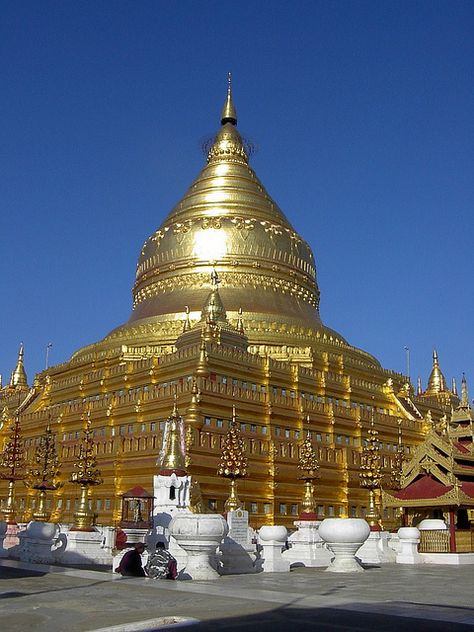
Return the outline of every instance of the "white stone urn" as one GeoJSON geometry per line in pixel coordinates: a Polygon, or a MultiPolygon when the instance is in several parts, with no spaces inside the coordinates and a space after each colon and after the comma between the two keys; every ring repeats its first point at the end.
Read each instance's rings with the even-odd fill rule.
{"type": "Polygon", "coordinates": [[[31,521],[19,534],[19,545],[18,554],[21,561],[32,563],[39,563],[50,564],[53,560],[53,551],[59,532],[58,524],[39,521],[31,521]]]}
{"type": "Polygon", "coordinates": [[[449,528],[444,521],[440,519],[424,519],[417,525],[417,529],[422,530],[446,530],[449,528]]]}
{"type": "Polygon", "coordinates": [[[287,530],[285,526],[279,525],[265,525],[260,528],[258,533],[259,537],[262,542],[278,542],[282,546],[284,546],[287,539],[287,530]]]}
{"type": "Polygon", "coordinates": [[[370,528],[367,522],[363,519],[351,518],[346,519],[340,518],[331,518],[323,520],[319,528],[319,534],[323,541],[325,541],[328,547],[334,554],[334,558],[329,566],[326,570],[332,572],[359,572],[364,570],[355,557],[355,554],[369,536],[370,528]]]}
{"type": "Polygon", "coordinates": [[[420,541],[420,532],[418,528],[414,527],[401,527],[397,533],[399,540],[399,549],[397,553],[396,560],[397,563],[408,564],[415,564],[420,563],[423,561],[418,551],[418,545],[420,541]]]}
{"type": "Polygon", "coordinates": [[[228,526],[223,517],[217,514],[208,514],[178,513],[172,520],[169,526],[170,534],[187,553],[187,563],[183,573],[195,580],[219,579],[219,575],[213,566],[215,565],[216,551],[222,540],[227,535],[228,526]]]}
{"type": "Polygon", "coordinates": [[[26,533],[28,537],[37,539],[46,540],[50,540],[54,538],[58,530],[58,526],[54,523],[34,521],[28,523],[26,529],[26,533]]]}

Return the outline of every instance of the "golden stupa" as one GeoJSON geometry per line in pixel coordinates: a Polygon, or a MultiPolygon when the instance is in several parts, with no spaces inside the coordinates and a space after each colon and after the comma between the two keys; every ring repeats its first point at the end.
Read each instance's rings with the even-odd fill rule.
{"type": "Polygon", "coordinates": [[[294,229],[281,210],[267,192],[250,165],[245,145],[237,129],[237,117],[229,81],[227,97],[221,116],[221,127],[208,152],[207,163],[183,197],[144,244],[138,261],[133,296],[133,311],[128,323],[115,329],[99,344],[80,351],[75,357],[80,357],[91,349],[109,349],[119,344],[169,347],[170,352],[182,330],[188,306],[191,325],[199,320],[208,289],[212,270],[217,268],[220,281],[220,295],[230,322],[237,322],[240,308],[245,315],[245,328],[252,351],[274,354],[281,353],[282,347],[314,346],[332,348],[344,348],[345,353],[369,365],[380,366],[373,357],[348,345],[341,335],[323,325],[319,313],[320,292],[317,284],[315,259],[309,245],[294,229]]]}
{"type": "MultiPolygon", "coordinates": [[[[137,485],[150,489],[166,419],[178,409],[186,421],[187,468],[199,490],[200,501],[213,511],[223,511],[228,484],[216,472],[234,405],[248,460],[248,473],[239,486],[239,498],[249,511],[252,526],[275,522],[291,525],[302,509],[298,466],[302,440],[311,440],[321,468],[314,496],[318,516],[361,516],[368,510],[368,492],[359,485],[360,454],[372,420],[380,436],[382,472],[388,477],[396,457],[399,426],[407,453],[422,441],[427,429],[426,416],[434,424],[457,399],[441,379],[437,355],[434,377],[427,391],[415,394],[406,376],[384,369],[373,356],[350,345],[345,339],[322,323],[319,313],[319,294],[314,257],[309,245],[295,230],[249,166],[248,148],[237,130],[237,116],[229,83],[220,128],[208,151],[207,163],[181,200],[144,244],[138,260],[131,318],[100,341],[76,352],[69,361],[38,374],[29,389],[23,367],[23,347],[11,383],[0,391],[3,424],[0,439],[6,436],[7,421],[19,412],[27,459],[49,418],[60,439],[65,485],[54,492],[51,509],[55,518],[70,522],[79,502],[76,488],[67,481],[79,452],[81,419],[89,414],[104,483],[94,492],[95,511],[101,524],[117,523],[121,514],[121,495],[137,485]]],[[[34,500],[25,489],[16,500],[19,513],[27,520],[34,510],[34,500]]],[[[397,523],[397,513],[384,516],[386,526],[397,523]]]]}

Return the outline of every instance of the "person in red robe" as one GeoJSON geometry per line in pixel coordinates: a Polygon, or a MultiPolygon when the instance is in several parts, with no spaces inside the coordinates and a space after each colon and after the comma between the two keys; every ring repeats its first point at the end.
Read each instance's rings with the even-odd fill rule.
{"type": "Polygon", "coordinates": [[[145,549],[145,545],[140,542],[134,545],[134,548],[127,552],[123,557],[115,572],[119,573],[123,576],[128,577],[145,577],[146,575],[142,565],[142,560],[141,555],[145,549]]]}

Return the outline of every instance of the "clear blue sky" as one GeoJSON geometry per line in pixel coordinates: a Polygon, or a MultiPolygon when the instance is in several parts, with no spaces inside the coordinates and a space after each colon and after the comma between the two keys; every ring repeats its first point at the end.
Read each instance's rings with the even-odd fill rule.
{"type": "Polygon", "coordinates": [[[45,346],[52,340],[51,362],[63,362],[78,348],[99,339],[129,317],[135,265],[143,240],[154,231],[203,166],[200,140],[216,131],[225,93],[227,71],[231,69],[240,130],[260,147],[251,164],[298,231],[312,244],[317,263],[323,321],[354,344],[374,354],[388,368],[405,371],[405,344],[411,348],[411,375],[427,378],[435,345],[447,380],[465,370],[474,396],[473,210],[474,206],[474,3],[454,1],[294,2],[140,1],[1,1],[0,6],[0,199],[1,203],[0,370],[8,380],[21,339],[25,344],[29,378],[44,367],[45,346]]]}

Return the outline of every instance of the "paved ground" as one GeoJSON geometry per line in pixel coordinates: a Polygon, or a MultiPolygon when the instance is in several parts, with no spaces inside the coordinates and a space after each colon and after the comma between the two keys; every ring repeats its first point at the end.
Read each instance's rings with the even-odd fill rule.
{"type": "Polygon", "coordinates": [[[354,574],[335,574],[316,569],[295,569],[291,573],[248,575],[223,577],[213,582],[178,582],[120,578],[109,573],[22,564],[8,560],[0,560],[0,630],[11,632],[87,632],[104,627],[136,623],[126,630],[139,630],[138,622],[160,617],[185,616],[198,619],[199,623],[179,629],[191,632],[207,630],[278,632],[296,629],[326,631],[352,630],[385,632],[394,631],[441,632],[474,630],[474,602],[473,598],[474,566],[455,567],[387,565],[354,574]]]}

